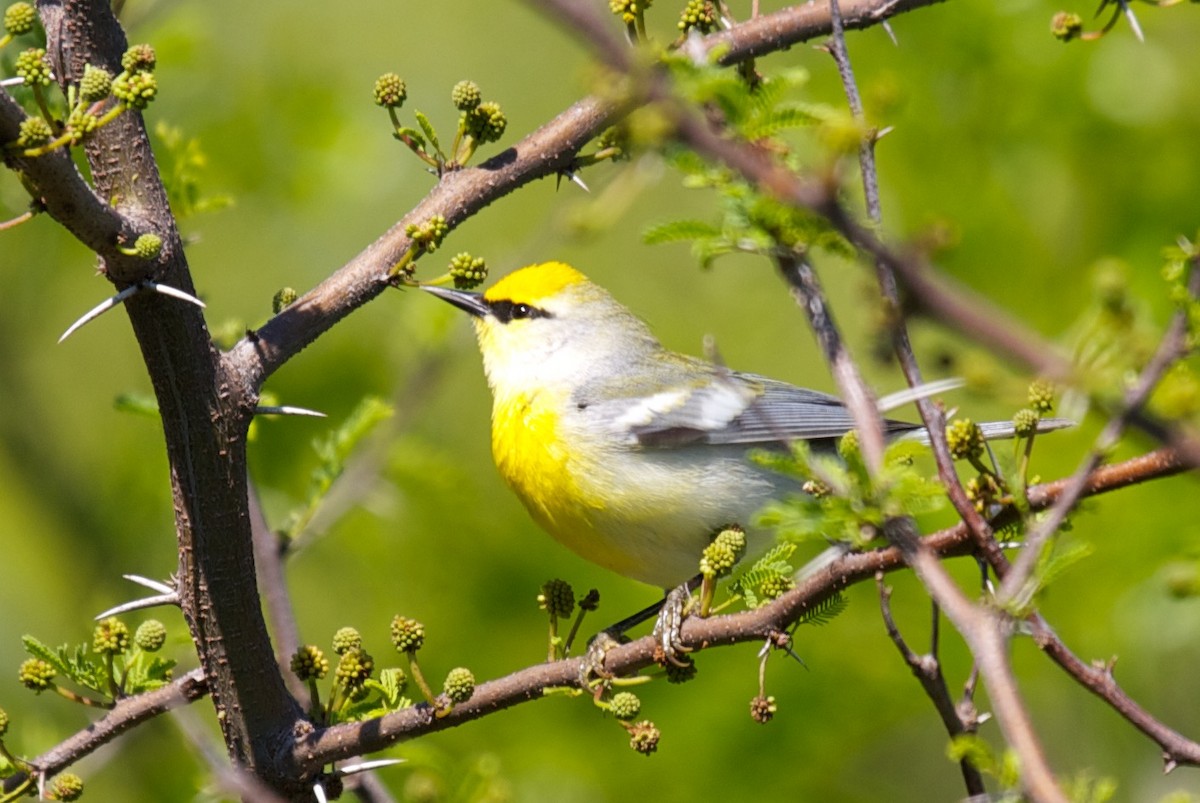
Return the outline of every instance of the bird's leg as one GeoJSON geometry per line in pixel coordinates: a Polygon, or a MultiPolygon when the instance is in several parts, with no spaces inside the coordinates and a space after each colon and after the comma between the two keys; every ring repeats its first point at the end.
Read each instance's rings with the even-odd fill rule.
{"type": "Polygon", "coordinates": [[[679,655],[691,651],[682,643],[681,628],[691,603],[691,594],[700,578],[698,577],[669,591],[661,604],[653,632],[653,636],[659,643],[663,660],[680,667],[686,666],[686,662],[680,659],[679,655]]]}
{"type": "Polygon", "coordinates": [[[676,654],[689,651],[681,645],[680,628],[691,598],[691,592],[701,583],[701,576],[697,575],[686,583],[666,593],[663,600],[656,602],[597,633],[589,642],[581,671],[581,681],[585,686],[590,678],[609,676],[603,666],[605,654],[611,649],[621,643],[626,631],[656,616],[656,622],[653,632],[656,639],[660,641],[665,658],[675,664],[682,665],[676,654]]]}

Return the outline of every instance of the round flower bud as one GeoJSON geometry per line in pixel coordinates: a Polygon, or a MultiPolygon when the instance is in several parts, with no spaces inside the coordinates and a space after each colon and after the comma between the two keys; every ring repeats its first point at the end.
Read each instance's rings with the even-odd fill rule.
{"type": "Polygon", "coordinates": [[[144,71],[132,73],[123,73],[114,80],[111,94],[130,108],[141,110],[147,107],[155,98],[157,94],[157,82],[155,77],[152,73],[144,71]]]}
{"type": "Polygon", "coordinates": [[[342,627],[334,634],[333,641],[333,648],[335,652],[340,655],[345,654],[349,650],[361,648],[362,644],[362,639],[359,631],[352,627],[342,627]]]}
{"type": "Polygon", "coordinates": [[[423,625],[418,621],[397,615],[391,622],[391,639],[396,649],[401,652],[415,652],[420,649],[423,644],[425,634],[423,625]]]}
{"type": "Polygon", "coordinates": [[[668,682],[674,684],[684,683],[694,679],[697,671],[697,667],[695,662],[690,656],[684,656],[676,661],[670,661],[666,662],[665,671],[665,675],[668,682]]]}
{"type": "Polygon", "coordinates": [[[105,69],[89,64],[85,66],[79,85],[80,99],[87,103],[93,103],[104,99],[110,94],[114,77],[105,69]]]}
{"type": "Polygon", "coordinates": [[[953,459],[976,459],[982,454],[985,441],[981,430],[971,419],[958,419],[949,426],[946,433],[948,444],[953,459]]]}
{"type": "Polygon", "coordinates": [[[17,142],[21,147],[29,147],[43,144],[51,140],[53,136],[53,132],[49,124],[41,117],[29,117],[21,122],[17,142]]]}
{"type": "Polygon", "coordinates": [[[157,257],[161,251],[162,247],[162,239],[158,235],[151,233],[147,233],[139,236],[135,242],[133,248],[135,255],[139,258],[146,260],[151,260],[157,257]]]}
{"type": "Polygon", "coordinates": [[[284,287],[275,293],[272,300],[272,308],[274,315],[279,313],[296,301],[298,294],[294,288],[288,287],[284,287]]]}
{"type": "Polygon", "coordinates": [[[767,601],[776,599],[794,587],[794,582],[788,576],[777,574],[772,574],[763,579],[759,587],[759,595],[763,601],[767,601]]]}
{"type": "Polygon", "coordinates": [[[450,261],[449,272],[457,289],[470,290],[480,285],[487,278],[487,267],[484,258],[477,258],[466,252],[461,252],[450,261]]]}
{"type": "Polygon", "coordinates": [[[478,107],[481,102],[481,93],[477,84],[469,80],[464,80],[457,83],[452,90],[452,101],[455,107],[461,111],[469,111],[478,107]]]}
{"type": "Polygon", "coordinates": [[[612,696],[610,703],[610,709],[612,713],[618,720],[627,721],[631,721],[639,714],[641,705],[640,699],[634,694],[629,692],[620,692],[612,696]]]}
{"type": "Polygon", "coordinates": [[[444,683],[444,692],[451,701],[456,704],[464,703],[472,697],[475,689],[475,678],[468,668],[458,667],[449,672],[444,683]]]}
{"type": "Polygon", "coordinates": [[[716,29],[717,14],[713,3],[709,0],[689,0],[680,17],[678,28],[685,33],[693,29],[703,34],[709,33],[716,29]]]}
{"type": "Polygon", "coordinates": [[[1062,11],[1055,14],[1051,22],[1051,33],[1059,40],[1065,42],[1078,38],[1083,33],[1083,21],[1079,14],[1062,11]]]}
{"type": "Polygon", "coordinates": [[[374,85],[374,100],[377,105],[387,108],[398,108],[402,106],[407,97],[406,82],[395,73],[386,73],[378,77],[374,85]]]}
{"type": "Polygon", "coordinates": [[[636,751],[644,755],[650,755],[656,751],[661,734],[651,721],[644,720],[629,727],[630,745],[636,751]]]}
{"type": "Polygon", "coordinates": [[[52,685],[52,681],[56,674],[55,668],[45,661],[37,658],[31,658],[24,661],[19,668],[19,682],[27,688],[39,693],[47,689],[52,685]]]}
{"type": "Polygon", "coordinates": [[[30,48],[19,54],[15,60],[14,71],[17,76],[23,79],[25,84],[29,86],[49,86],[51,82],[51,68],[44,49],[40,48],[30,48]]]}
{"type": "Polygon", "coordinates": [[[324,678],[329,670],[329,662],[321,649],[315,645],[303,645],[296,650],[291,659],[290,666],[293,673],[302,681],[317,680],[324,678]]]}
{"type": "Polygon", "coordinates": [[[336,683],[349,691],[358,691],[373,672],[374,664],[373,658],[364,650],[360,648],[355,648],[343,653],[336,669],[336,683]]]}
{"type": "Polygon", "coordinates": [[[156,68],[156,53],[151,45],[142,43],[130,46],[123,55],[121,61],[122,67],[126,72],[131,73],[142,71],[151,72],[156,68]]]}
{"type": "Polygon", "coordinates": [[[166,627],[159,621],[152,618],[141,623],[135,632],[134,639],[135,644],[142,650],[146,652],[155,652],[162,648],[166,639],[166,627]]]}
{"type": "Polygon", "coordinates": [[[9,724],[9,717],[7,713],[4,709],[0,709],[0,737],[3,737],[7,732],[9,724]]]}
{"type": "Polygon", "coordinates": [[[777,710],[777,705],[773,696],[766,696],[758,695],[752,699],[750,707],[752,718],[757,722],[764,724],[770,721],[773,717],[777,710]]]}
{"type": "Polygon", "coordinates": [[[55,778],[46,791],[46,799],[56,801],[74,801],[79,799],[83,793],[84,787],[83,781],[79,776],[72,773],[63,773],[55,778]]]}
{"type": "Polygon", "coordinates": [[[115,617],[109,617],[98,623],[93,631],[93,651],[99,654],[114,655],[123,653],[129,648],[130,640],[130,634],[128,626],[115,617]]]}
{"type": "Polygon", "coordinates": [[[1028,399],[1030,407],[1039,413],[1044,414],[1052,412],[1054,404],[1054,386],[1049,382],[1041,378],[1031,383],[1028,390],[1028,399]]]}
{"type": "Polygon", "coordinates": [[[36,9],[28,2],[17,2],[8,6],[4,15],[4,26],[7,33],[13,37],[31,32],[37,19],[36,9]]]}
{"type": "Polygon", "coordinates": [[[1035,409],[1026,408],[1017,412],[1012,419],[1015,433],[1019,437],[1029,437],[1036,432],[1038,423],[1040,419],[1039,413],[1035,409]]]}
{"type": "Polygon", "coordinates": [[[544,584],[538,597],[539,607],[546,611],[552,616],[563,618],[570,616],[575,606],[575,600],[573,588],[566,581],[559,579],[552,579],[544,584]]]}

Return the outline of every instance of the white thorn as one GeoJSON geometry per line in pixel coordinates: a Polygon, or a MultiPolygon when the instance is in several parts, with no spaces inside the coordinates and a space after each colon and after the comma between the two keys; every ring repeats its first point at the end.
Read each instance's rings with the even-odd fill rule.
{"type": "Polygon", "coordinates": [[[577,172],[573,171],[568,171],[567,176],[569,180],[577,185],[584,191],[590,193],[590,189],[577,172]]]}
{"type": "Polygon", "coordinates": [[[112,616],[138,610],[167,605],[180,606],[180,599],[178,593],[173,592],[168,594],[164,594],[131,601],[113,607],[95,616],[96,621],[112,616]]]}
{"type": "Polygon", "coordinates": [[[256,407],[255,411],[256,415],[287,415],[306,416],[324,418],[328,416],[324,413],[302,407],[285,405],[279,406],[260,406],[256,407]]]}
{"type": "Polygon", "coordinates": [[[894,126],[887,126],[876,131],[874,135],[874,141],[879,142],[884,137],[896,130],[894,126]]]}
{"type": "Polygon", "coordinates": [[[1117,1],[1128,21],[1135,35],[1141,42],[1145,42],[1144,35],[1136,16],[1127,0],[1117,0],[1117,1]]]}
{"type": "Polygon", "coordinates": [[[898,46],[898,40],[888,20],[882,20],[881,25],[891,40],[894,46],[898,46]]]}
{"type": "Polygon", "coordinates": [[[319,782],[314,784],[313,789],[314,796],[318,803],[329,803],[323,788],[323,785],[319,782]]]}
{"type": "Polygon", "coordinates": [[[914,388],[907,388],[888,395],[878,400],[878,408],[880,412],[886,412],[895,408],[914,401],[943,393],[963,386],[966,382],[959,378],[951,378],[925,383],[914,388]]]}
{"type": "Polygon", "coordinates": [[[115,295],[102,302],[87,312],[73,323],[63,334],[57,342],[61,343],[78,329],[124,301],[140,290],[140,285],[136,284],[125,288],[115,295]]]}
{"type": "Polygon", "coordinates": [[[23,85],[24,81],[23,77],[18,76],[2,79],[0,79],[0,87],[18,86],[23,85]]]}
{"type": "Polygon", "coordinates": [[[342,766],[337,769],[337,775],[344,776],[395,765],[405,763],[406,759],[381,759],[375,760],[367,761],[356,764],[342,766]]]}
{"type": "Polygon", "coordinates": [[[144,282],[145,288],[161,294],[189,302],[202,309],[206,308],[204,302],[186,292],[171,286],[150,281],[144,282]]]}
{"type": "Polygon", "coordinates": [[[138,575],[132,574],[125,574],[121,576],[127,580],[159,592],[162,594],[171,594],[176,592],[175,586],[138,575]]]}

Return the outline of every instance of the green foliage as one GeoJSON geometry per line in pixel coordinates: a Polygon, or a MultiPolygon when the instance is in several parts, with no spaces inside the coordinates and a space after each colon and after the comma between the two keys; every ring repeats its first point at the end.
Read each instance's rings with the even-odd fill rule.
{"type": "Polygon", "coordinates": [[[772,600],[777,594],[764,593],[764,589],[779,588],[781,582],[790,582],[795,570],[790,560],[796,548],[796,543],[785,542],[776,545],[756,561],[729,584],[728,590],[731,595],[741,599],[748,608],[756,608],[772,600]]]}
{"type": "Polygon", "coordinates": [[[414,704],[404,693],[407,686],[407,677],[400,667],[390,667],[380,671],[378,678],[367,679],[364,683],[362,696],[354,699],[346,708],[339,712],[335,721],[360,721],[374,718],[410,707],[414,704]]]}
{"type": "Polygon", "coordinates": [[[362,440],[380,423],[392,415],[392,407],[377,397],[367,397],[362,400],[341,426],[312,443],[320,462],[311,475],[309,490],[305,501],[288,516],[280,534],[285,538],[293,539],[304,530],[332,488],[335,481],[341,476],[352,453],[362,440]]]}
{"type": "Polygon", "coordinates": [[[181,127],[174,126],[160,119],[155,122],[153,130],[155,138],[155,154],[171,208],[177,219],[185,219],[196,214],[220,210],[233,204],[233,197],[227,194],[207,194],[203,187],[203,175],[208,167],[208,157],[198,138],[185,136],[181,127]]]}
{"type": "Polygon", "coordinates": [[[947,747],[947,755],[952,761],[959,762],[965,760],[981,772],[996,779],[1004,793],[1000,800],[1016,802],[1021,799],[1017,790],[1020,780],[1020,769],[1016,754],[1011,750],[1006,750],[998,756],[988,741],[974,734],[961,734],[952,739],[947,747]]]}
{"type": "MultiPolygon", "coordinates": [[[[176,660],[154,654],[158,649],[148,650],[130,641],[127,630],[123,639],[98,639],[97,647],[108,645],[114,649],[106,652],[82,643],[73,648],[65,644],[53,649],[31,635],[22,636],[22,642],[28,654],[49,664],[57,672],[56,684],[66,680],[81,688],[95,693],[110,703],[118,697],[128,696],[162,687],[171,680],[176,660]]],[[[80,697],[67,692],[64,696],[94,705],[93,698],[80,697]]]]}
{"type": "Polygon", "coordinates": [[[807,443],[794,443],[790,453],[760,452],[753,457],[761,465],[796,479],[802,484],[819,484],[824,490],[818,495],[806,492],[768,505],[760,515],[759,524],[775,528],[781,539],[798,542],[817,540],[841,541],[860,549],[879,537],[882,524],[891,517],[917,515],[941,509],[947,501],[940,483],[921,474],[911,461],[912,444],[901,441],[889,446],[885,455],[885,464],[876,484],[872,487],[860,459],[842,461],[832,455],[814,452],[807,443]]]}

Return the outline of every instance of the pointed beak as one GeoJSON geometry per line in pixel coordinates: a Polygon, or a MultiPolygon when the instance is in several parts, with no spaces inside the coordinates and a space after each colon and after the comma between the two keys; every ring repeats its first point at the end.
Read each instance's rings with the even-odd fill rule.
{"type": "Polygon", "coordinates": [[[444,287],[428,285],[422,285],[421,289],[426,291],[435,296],[476,317],[485,317],[491,314],[491,310],[480,294],[444,287]]]}

